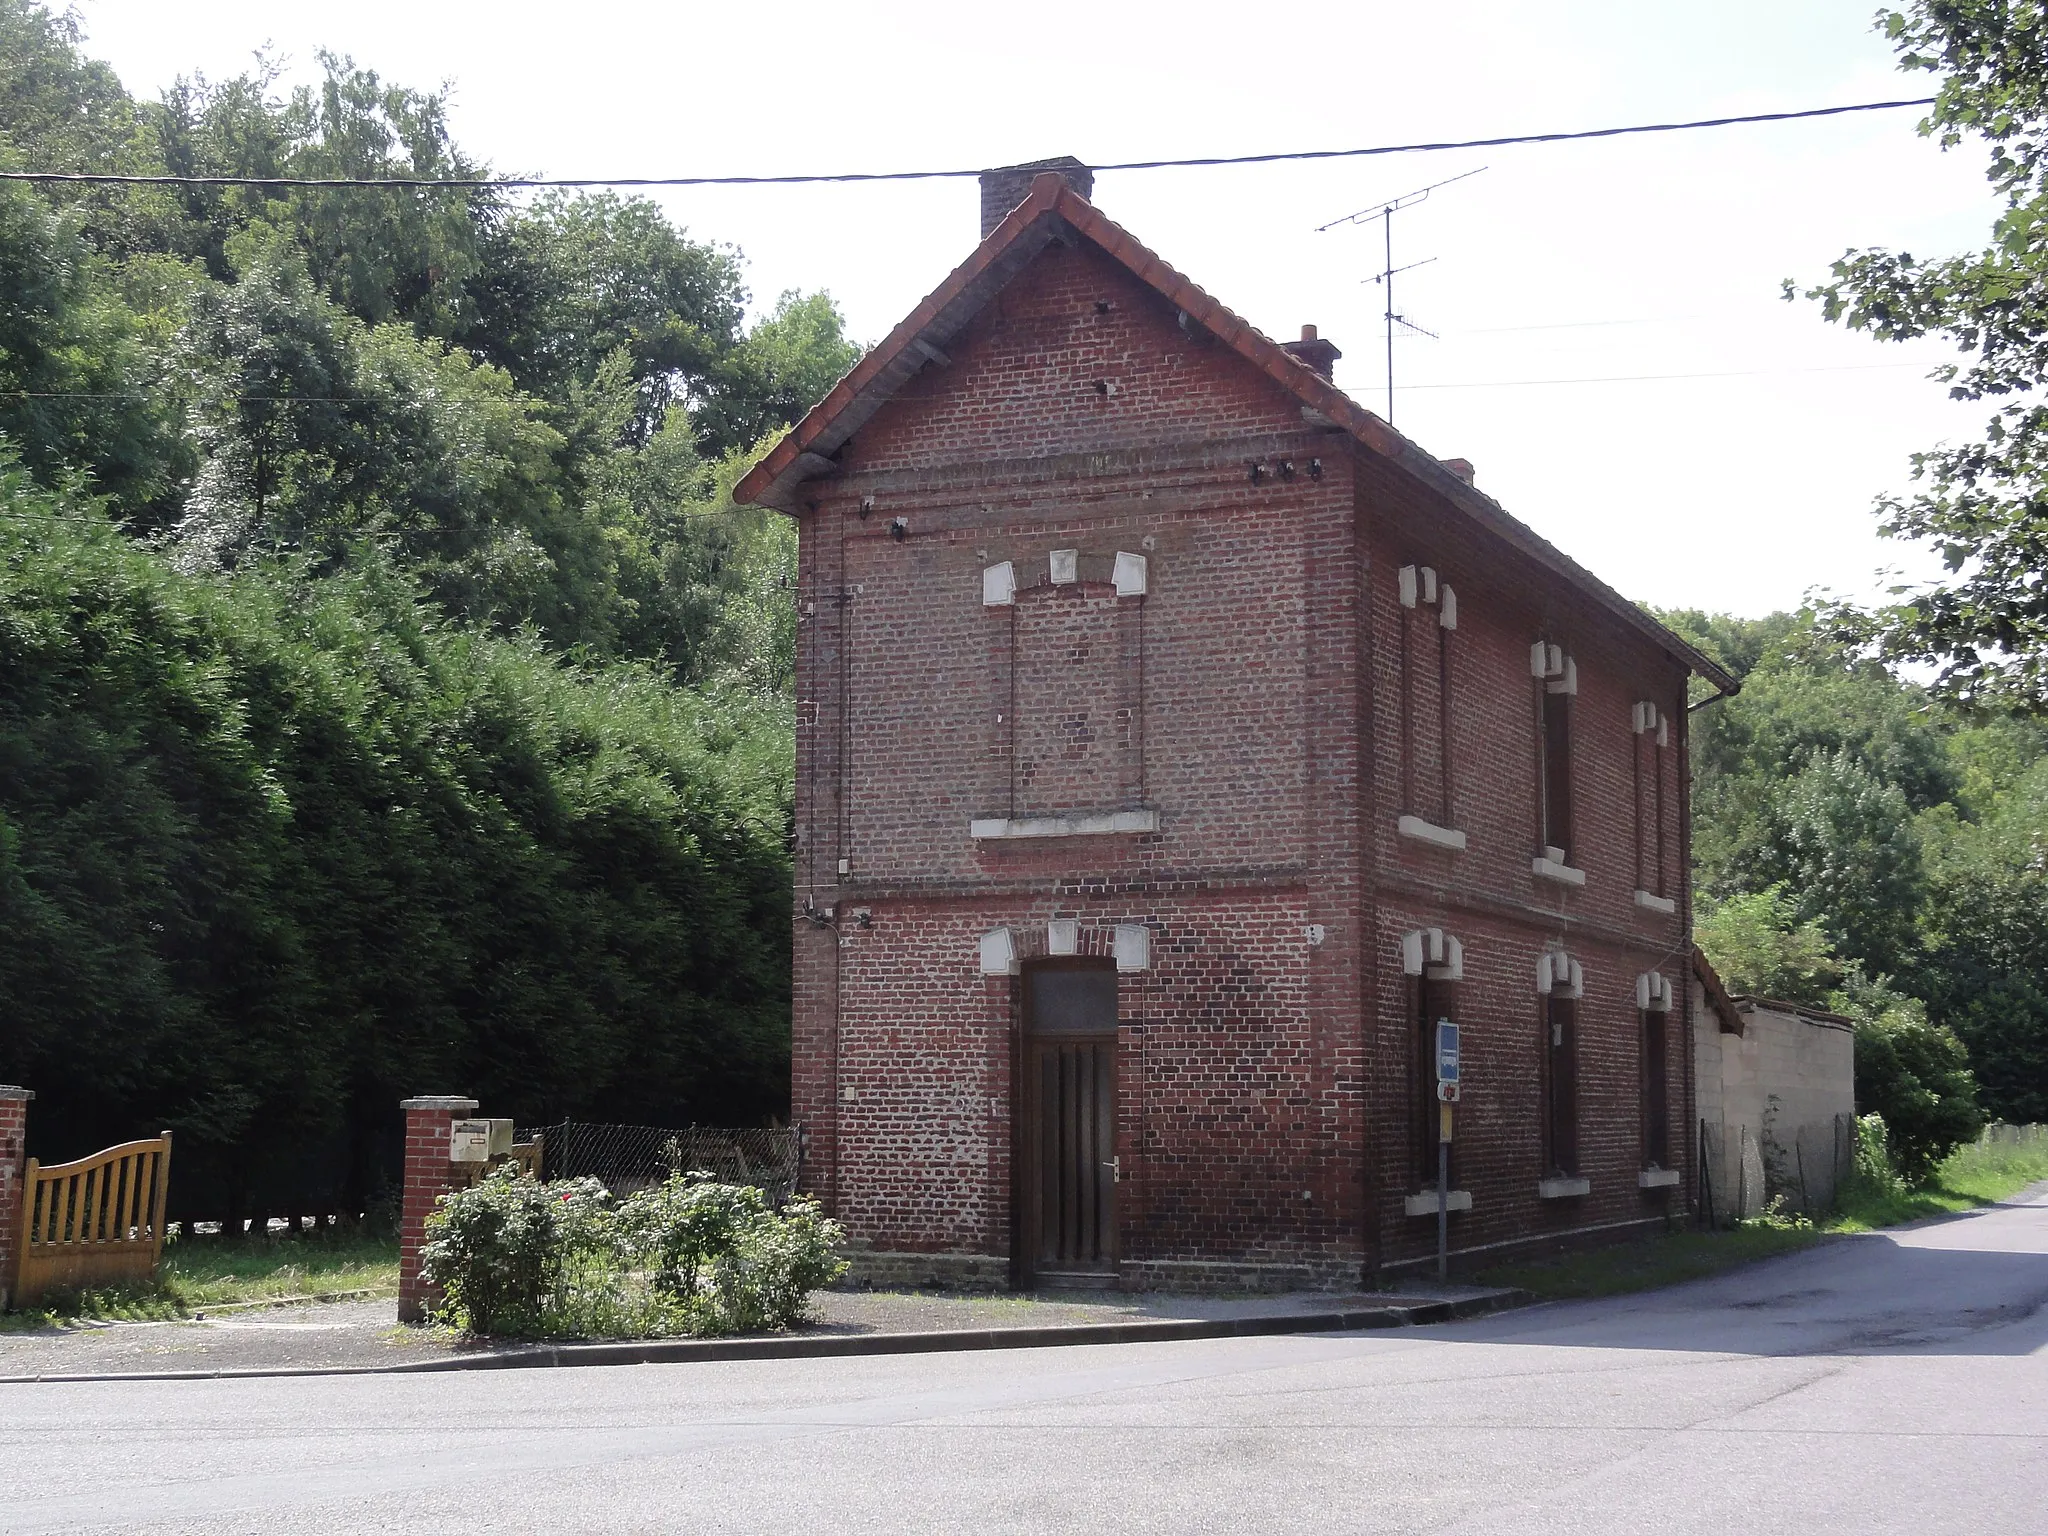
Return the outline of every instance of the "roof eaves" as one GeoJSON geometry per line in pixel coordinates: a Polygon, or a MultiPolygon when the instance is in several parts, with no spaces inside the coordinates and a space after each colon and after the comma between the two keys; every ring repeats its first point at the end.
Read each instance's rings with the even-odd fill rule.
{"type": "Polygon", "coordinates": [[[950,276],[833,388],[735,487],[734,500],[796,512],[796,490],[923,365],[921,357],[897,378],[887,376],[919,339],[942,343],[948,316],[963,325],[1016,265],[1020,268],[1062,224],[1101,249],[1254,366],[1376,454],[1427,484],[1470,516],[1564,580],[1589,592],[1634,630],[1727,694],[1739,691],[1740,683],[1715,663],[1487,497],[1445,469],[1440,462],[1217,300],[1077,193],[1054,171],[1036,176],[1028,194],[950,276]]]}

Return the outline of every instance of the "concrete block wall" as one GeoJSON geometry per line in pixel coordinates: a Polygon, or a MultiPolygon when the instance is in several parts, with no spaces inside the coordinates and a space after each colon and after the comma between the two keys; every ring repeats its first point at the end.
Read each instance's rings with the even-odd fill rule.
{"type": "Polygon", "coordinates": [[[20,1249],[26,1238],[21,1208],[26,1157],[26,1129],[28,1106],[36,1095],[24,1088],[0,1083],[0,1312],[12,1305],[13,1288],[18,1269],[20,1249]]]}
{"type": "Polygon", "coordinates": [[[1722,1149],[1712,1172],[1718,1210],[1725,1214],[1752,1214],[1772,1192],[1814,1210],[1831,1204],[1837,1178],[1845,1172],[1849,1151],[1841,1121],[1854,1114],[1854,1033],[1849,1023],[1746,999],[1738,1005],[1745,1031],[1739,1035],[1703,1027],[1696,1039],[1696,1074],[1701,1085],[1699,1116],[1722,1149]],[[1752,1192],[1754,1199],[1737,1200],[1741,1191],[1752,1192]],[[1752,1165],[1746,1174],[1741,1163],[1746,1156],[1752,1165]]]}

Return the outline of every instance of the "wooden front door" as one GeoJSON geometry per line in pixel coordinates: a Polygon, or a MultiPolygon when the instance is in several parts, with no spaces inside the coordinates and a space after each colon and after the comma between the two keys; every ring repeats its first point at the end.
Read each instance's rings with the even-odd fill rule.
{"type": "Polygon", "coordinates": [[[1120,1168],[1116,1146],[1117,975],[1111,960],[1053,960],[1031,965],[1024,978],[1025,1026],[1020,1060],[1017,1164],[1019,1277],[1027,1284],[1114,1277],[1118,1251],[1117,1196],[1120,1168]]]}

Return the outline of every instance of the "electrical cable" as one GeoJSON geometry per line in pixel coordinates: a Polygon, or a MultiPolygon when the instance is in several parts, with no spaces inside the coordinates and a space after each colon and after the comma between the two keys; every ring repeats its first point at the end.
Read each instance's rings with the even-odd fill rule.
{"type": "MultiPolygon", "coordinates": [[[[852,173],[556,178],[534,177],[421,178],[417,177],[356,178],[201,176],[44,171],[0,171],[0,181],[60,184],[334,189],[354,187],[399,190],[517,190],[597,188],[674,188],[708,186],[765,186],[918,181],[980,177],[988,167],[979,168],[852,173]]],[[[1928,97],[1661,123],[1353,148],[1126,161],[1089,166],[1095,172],[1221,167],[1340,159],[1578,141],[1818,118],[1931,105],[1937,98],[1928,97]]]]}

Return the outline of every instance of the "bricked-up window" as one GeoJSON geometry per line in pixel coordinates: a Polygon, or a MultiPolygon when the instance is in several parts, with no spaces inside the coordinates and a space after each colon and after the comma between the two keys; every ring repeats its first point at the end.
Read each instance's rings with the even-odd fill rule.
{"type": "Polygon", "coordinates": [[[1672,852],[1666,830],[1667,786],[1675,770],[1671,762],[1669,720],[1656,702],[1640,701],[1633,710],[1636,868],[1637,890],[1659,898],[1670,897],[1672,852]]]}
{"type": "Polygon", "coordinates": [[[1538,689],[1539,797],[1540,841],[1546,858],[1569,865],[1573,856],[1572,708],[1577,689],[1576,663],[1557,645],[1539,641],[1532,647],[1531,662],[1538,689]]]}
{"type": "Polygon", "coordinates": [[[1669,1086],[1666,1011],[1646,1010],[1640,1012],[1643,1074],[1642,1098],[1644,1159],[1648,1166],[1662,1168],[1670,1163],[1669,1086]]]}
{"type": "Polygon", "coordinates": [[[1438,827],[1455,828],[1451,734],[1452,702],[1452,640],[1457,628],[1457,595],[1433,567],[1411,563],[1397,571],[1400,627],[1402,810],[1438,827]]]}
{"type": "Polygon", "coordinates": [[[1572,1175],[1578,1172],[1577,1062],[1576,1000],[1555,992],[1544,1000],[1544,1109],[1546,1158],[1552,1173],[1572,1175]]]}
{"type": "MultiPolygon", "coordinates": [[[[1439,1021],[1457,1022],[1456,982],[1425,976],[1413,979],[1415,1142],[1414,1151],[1416,1180],[1421,1186],[1434,1189],[1437,1180],[1439,1103],[1435,1075],[1436,1027],[1439,1021]]],[[[1451,1188],[1457,1184],[1457,1149],[1454,1142],[1451,1155],[1451,1188]]]]}

